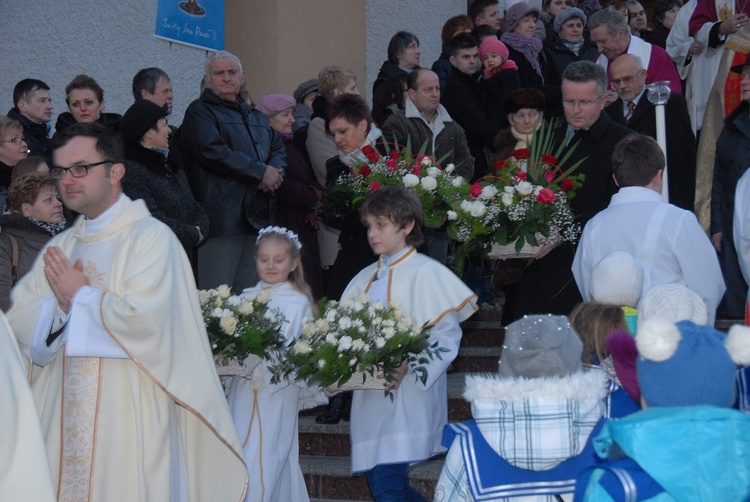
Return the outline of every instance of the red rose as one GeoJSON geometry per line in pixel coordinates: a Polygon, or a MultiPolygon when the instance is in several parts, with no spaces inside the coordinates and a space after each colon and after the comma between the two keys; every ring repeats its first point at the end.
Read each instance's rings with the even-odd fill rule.
{"type": "Polygon", "coordinates": [[[494,162],[491,167],[498,173],[505,169],[507,166],[507,162],[504,160],[501,160],[494,162]]]}
{"type": "Polygon", "coordinates": [[[511,156],[517,159],[517,160],[521,160],[529,158],[530,154],[530,153],[529,149],[524,148],[522,149],[518,149],[511,152],[511,156]]]}
{"type": "Polygon", "coordinates": [[[558,160],[552,155],[546,154],[542,154],[542,163],[552,166],[557,166],[557,164],[558,160]]]}
{"type": "Polygon", "coordinates": [[[417,163],[412,168],[413,174],[418,175],[416,176],[421,176],[421,170],[422,172],[421,164],[417,163]]]}
{"type": "Polygon", "coordinates": [[[371,170],[369,166],[367,165],[362,165],[359,170],[359,175],[362,176],[366,177],[370,175],[371,174],[371,170]]]}
{"type": "Polygon", "coordinates": [[[389,171],[393,171],[397,170],[398,167],[396,159],[390,158],[385,162],[388,169],[389,171]]]}
{"type": "Polygon", "coordinates": [[[547,182],[548,183],[552,183],[557,177],[556,173],[552,171],[547,171],[544,173],[544,177],[547,182]]]}
{"type": "Polygon", "coordinates": [[[551,189],[547,188],[542,188],[536,198],[537,201],[544,204],[547,204],[555,202],[557,197],[551,189]]]}
{"type": "Polygon", "coordinates": [[[398,151],[399,150],[393,149],[389,152],[389,157],[394,160],[398,160],[400,157],[400,152],[398,151]]]}
{"type": "Polygon", "coordinates": [[[483,189],[479,183],[474,183],[471,187],[470,189],[470,193],[473,197],[477,197],[481,194],[483,189]]]}
{"type": "Polygon", "coordinates": [[[525,181],[527,178],[527,173],[523,171],[518,171],[516,174],[516,178],[521,181],[525,181]]]}
{"type": "Polygon", "coordinates": [[[371,145],[365,145],[362,149],[362,153],[372,162],[377,162],[380,158],[380,156],[374,149],[371,145]]]}
{"type": "Polygon", "coordinates": [[[370,184],[370,190],[373,192],[380,188],[382,184],[376,181],[370,184]]]}
{"type": "Polygon", "coordinates": [[[560,184],[560,188],[563,192],[567,192],[572,191],[575,187],[573,181],[568,178],[564,178],[560,184]]]}

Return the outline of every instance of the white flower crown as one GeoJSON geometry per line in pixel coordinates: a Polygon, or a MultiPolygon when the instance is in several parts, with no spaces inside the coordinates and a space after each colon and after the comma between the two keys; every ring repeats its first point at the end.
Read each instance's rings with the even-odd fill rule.
{"type": "Polygon", "coordinates": [[[284,227],[274,226],[269,226],[259,230],[257,239],[256,240],[256,244],[260,241],[263,235],[268,234],[277,234],[285,237],[292,241],[298,250],[301,251],[302,245],[296,233],[284,227]]]}

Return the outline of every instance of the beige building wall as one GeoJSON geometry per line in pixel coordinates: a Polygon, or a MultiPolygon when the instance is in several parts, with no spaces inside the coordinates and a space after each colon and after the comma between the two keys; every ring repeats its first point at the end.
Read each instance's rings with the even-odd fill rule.
{"type": "Polygon", "coordinates": [[[225,49],[234,53],[242,60],[248,90],[256,103],[267,93],[282,93],[291,94],[302,81],[316,77],[323,66],[335,64],[349,66],[360,78],[360,83],[364,82],[366,55],[365,2],[361,0],[226,0],[225,49]]]}

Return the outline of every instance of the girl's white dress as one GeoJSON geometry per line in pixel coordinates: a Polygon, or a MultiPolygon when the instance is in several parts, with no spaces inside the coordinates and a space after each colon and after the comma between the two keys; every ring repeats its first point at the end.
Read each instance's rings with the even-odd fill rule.
{"type": "MultiPolygon", "coordinates": [[[[301,388],[288,382],[270,383],[271,376],[265,361],[251,354],[245,362],[243,375],[227,377],[227,398],[243,447],[244,458],[249,471],[249,483],[245,502],[310,501],[299,463],[298,432],[298,404],[301,388]]],[[[271,285],[261,281],[254,287],[243,290],[242,296],[254,297],[264,288],[270,295],[269,307],[281,310],[286,320],[282,329],[289,344],[299,336],[303,319],[312,315],[311,307],[308,299],[288,282],[271,285]]]]}

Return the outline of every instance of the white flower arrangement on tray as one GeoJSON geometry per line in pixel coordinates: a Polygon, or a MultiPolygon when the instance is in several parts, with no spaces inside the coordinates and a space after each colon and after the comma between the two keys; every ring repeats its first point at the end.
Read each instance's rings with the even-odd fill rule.
{"type": "Polygon", "coordinates": [[[584,174],[573,174],[582,161],[564,170],[563,166],[577,146],[573,145],[561,159],[565,143],[554,146],[553,125],[547,125],[538,129],[532,138],[530,149],[521,149],[513,151],[509,159],[492,163],[494,174],[478,180],[470,187],[468,197],[454,200],[449,217],[448,234],[460,244],[457,253],[457,262],[478,246],[486,256],[492,250],[497,257],[529,256],[548,239],[575,241],[580,233],[580,226],[575,221],[570,205],[570,201],[584,181],[584,174]]]}
{"type": "Polygon", "coordinates": [[[339,390],[370,389],[384,390],[386,396],[393,395],[385,389],[386,382],[393,381],[395,372],[405,360],[421,381],[426,382],[428,374],[425,364],[447,350],[429,341],[430,328],[415,325],[412,319],[395,304],[388,308],[379,303],[371,303],[366,294],[342,303],[332,301],[322,304],[320,318],[305,320],[300,336],[290,349],[285,360],[276,365],[270,367],[275,382],[295,372],[298,379],[317,383],[322,387],[333,387],[339,390]],[[385,379],[376,379],[377,374],[382,374],[385,379]]]}
{"type": "MultiPolygon", "coordinates": [[[[268,304],[270,297],[266,291],[262,290],[254,297],[232,295],[229,286],[222,285],[215,289],[199,290],[199,297],[202,313],[212,351],[217,365],[223,367],[239,369],[248,356],[252,354],[262,359],[273,360],[286,352],[286,342],[282,329],[285,319],[278,309],[271,309],[268,304]]],[[[236,373],[228,370],[227,374],[236,373]]]]}

